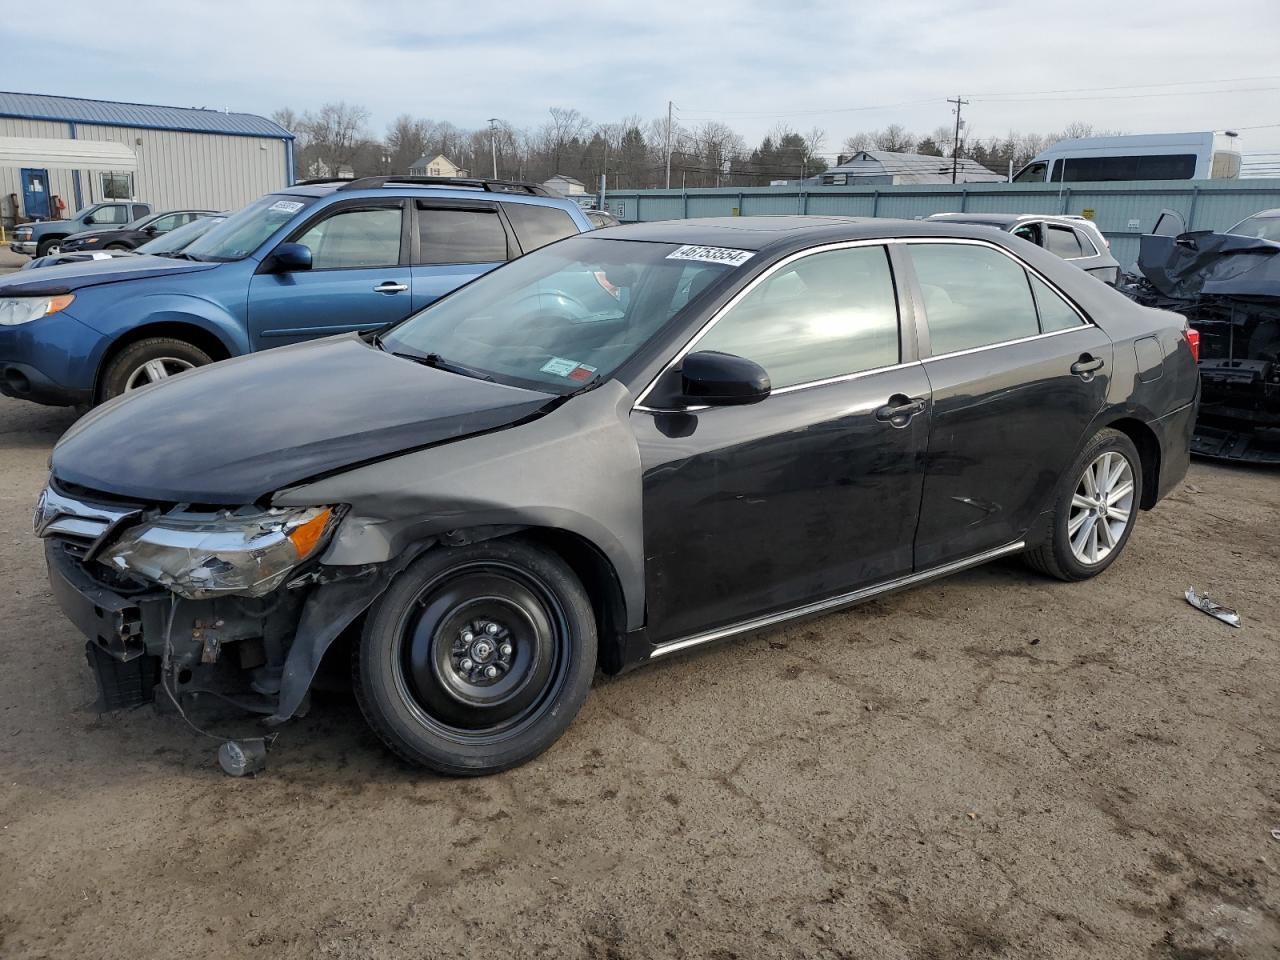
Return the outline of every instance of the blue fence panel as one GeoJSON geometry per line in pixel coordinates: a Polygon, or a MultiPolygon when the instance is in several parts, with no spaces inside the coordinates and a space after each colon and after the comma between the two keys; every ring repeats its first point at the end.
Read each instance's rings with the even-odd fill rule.
{"type": "Polygon", "coordinates": [[[1080,184],[1025,184],[915,185],[864,187],[758,187],[614,192],[607,197],[609,207],[626,222],[697,217],[799,214],[890,217],[912,219],[940,212],[1074,214],[1091,216],[1112,244],[1112,252],[1126,269],[1135,263],[1140,235],[1150,230],[1162,209],[1180,212],[1190,230],[1223,230],[1258,210],[1280,207],[1280,179],[1252,179],[1235,181],[1183,181],[1080,184]]]}

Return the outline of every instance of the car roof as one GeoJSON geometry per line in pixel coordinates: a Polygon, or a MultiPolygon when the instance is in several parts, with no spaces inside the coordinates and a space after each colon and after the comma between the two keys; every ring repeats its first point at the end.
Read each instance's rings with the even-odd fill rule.
{"type": "Polygon", "coordinates": [[[1250,215],[1243,219],[1273,219],[1280,218],[1280,208],[1273,208],[1271,209],[1263,210],[1250,215]]]}
{"type": "Polygon", "coordinates": [[[645,222],[598,229],[589,235],[594,238],[670,243],[772,252],[791,248],[800,249],[823,243],[862,239],[885,239],[901,237],[942,237],[983,238],[977,224],[922,220],[856,217],[776,215],[770,216],[707,218],[645,222]]]}
{"type": "Polygon", "coordinates": [[[296,195],[320,198],[340,192],[359,198],[387,195],[387,191],[400,196],[443,197],[454,199],[514,200],[539,203],[560,208],[577,207],[575,203],[549,191],[539,185],[514,181],[501,181],[466,178],[447,178],[378,176],[359,178],[333,178],[300,183],[273,192],[273,195],[296,195]]]}
{"type": "Polygon", "coordinates": [[[1003,228],[1027,221],[1043,221],[1061,223],[1074,226],[1081,226],[1087,224],[1094,226],[1089,219],[1076,215],[1032,214],[987,213],[969,213],[950,212],[931,215],[928,220],[934,222],[968,223],[995,226],[1003,228]]]}

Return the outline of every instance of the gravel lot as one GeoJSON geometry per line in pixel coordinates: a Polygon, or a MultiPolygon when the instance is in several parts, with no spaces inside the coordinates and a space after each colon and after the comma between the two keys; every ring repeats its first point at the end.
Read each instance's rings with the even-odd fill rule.
{"type": "Polygon", "coordinates": [[[1280,475],[1196,465],[1180,492],[1142,519],[1123,559],[1100,579],[1076,586],[1049,582],[1008,561],[826,618],[731,643],[598,684],[568,736],[534,764],[484,781],[443,781],[403,767],[378,746],[349,697],[328,695],[280,737],[263,777],[232,781],[217,770],[213,742],[148,709],[99,717],[80,639],[54,607],[29,521],[50,448],[71,414],[0,399],[0,616],[5,663],[0,684],[0,956],[65,958],[720,957],[956,958],[961,957],[1280,957],[1280,779],[1280,475]],[[1246,626],[1237,632],[1185,605],[1181,594],[1191,583],[1241,610],[1246,626]]]}

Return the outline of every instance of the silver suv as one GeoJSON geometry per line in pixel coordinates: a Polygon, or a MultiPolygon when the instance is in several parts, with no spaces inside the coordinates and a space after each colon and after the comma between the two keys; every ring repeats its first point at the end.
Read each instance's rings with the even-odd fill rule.
{"type": "Polygon", "coordinates": [[[1106,283],[1115,285],[1120,275],[1120,265],[1110,252],[1108,242],[1094,223],[1081,216],[1063,215],[980,213],[939,213],[926,218],[931,221],[985,225],[1013,234],[1029,241],[1070,262],[1106,283]]]}

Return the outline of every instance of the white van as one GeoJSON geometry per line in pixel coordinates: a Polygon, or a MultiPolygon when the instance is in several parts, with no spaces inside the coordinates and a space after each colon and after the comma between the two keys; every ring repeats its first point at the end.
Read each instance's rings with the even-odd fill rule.
{"type": "Polygon", "coordinates": [[[1232,133],[1193,132],[1184,133],[1093,137],[1061,140],[1040,153],[1013,177],[1014,183],[1178,180],[1239,178],[1241,156],[1232,133]]]}

